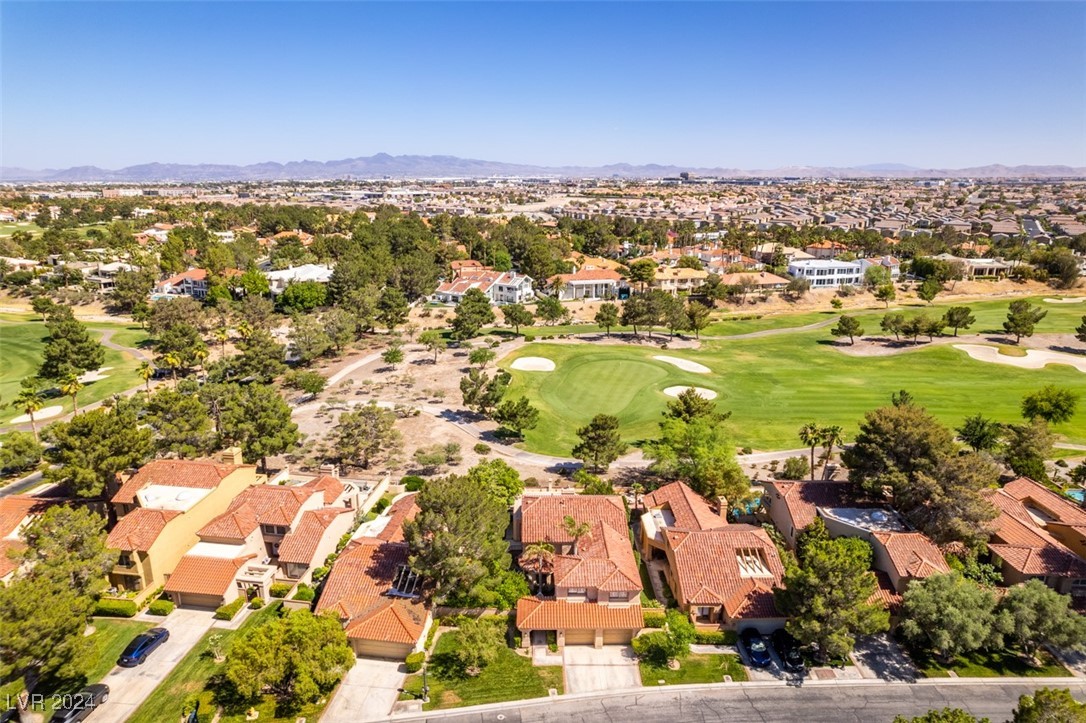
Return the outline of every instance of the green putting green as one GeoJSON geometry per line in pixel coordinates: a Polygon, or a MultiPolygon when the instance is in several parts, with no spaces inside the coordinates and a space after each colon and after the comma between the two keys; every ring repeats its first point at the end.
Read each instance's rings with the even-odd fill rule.
{"type": "Polygon", "coordinates": [[[597,344],[529,344],[501,361],[503,368],[520,356],[546,357],[557,364],[554,372],[512,371],[511,397],[525,395],[541,411],[539,425],[526,433],[525,449],[565,457],[577,442],[576,430],[600,412],[618,416],[624,437],[632,443],[657,436],[660,416],[668,399],[661,390],[672,385],[700,386],[717,392],[719,409],[733,412],[729,424],[739,445],[762,450],[800,448],[795,432],[806,422],[842,425],[848,438],[855,434],[865,411],[888,403],[892,393],[905,388],[943,422],[952,425],[977,412],[1006,423],[1020,421],[1019,404],[1022,396],[1048,383],[1072,388],[1084,400],[1080,413],[1068,423],[1053,427],[1069,441],[1086,444],[1086,375],[1066,366],[1049,366],[1041,370],[1027,370],[977,361],[948,345],[922,345],[895,356],[853,357],[834,349],[826,329],[752,339],[706,342],[700,350],[660,350],[656,347],[597,344]],[[651,357],[661,354],[687,359],[710,367],[712,374],[689,373],[651,357]]]}

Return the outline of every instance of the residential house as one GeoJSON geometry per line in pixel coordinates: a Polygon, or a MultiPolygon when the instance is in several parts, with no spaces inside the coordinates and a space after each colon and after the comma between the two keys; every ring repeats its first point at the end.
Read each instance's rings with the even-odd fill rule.
{"type": "Polygon", "coordinates": [[[790,261],[788,267],[788,273],[795,277],[808,279],[811,283],[812,288],[833,288],[845,285],[860,285],[863,280],[863,269],[860,262],[816,259],[790,261]]]}
{"type": "Polygon", "coordinates": [[[888,255],[883,257],[871,258],[863,258],[858,260],[862,274],[866,274],[867,269],[876,266],[884,268],[889,272],[891,282],[895,282],[899,280],[901,272],[901,262],[897,258],[888,255]]]}
{"type": "Polygon", "coordinates": [[[693,292],[701,288],[708,277],[709,272],[703,269],[694,269],[682,267],[658,267],[655,277],[649,285],[649,289],[661,290],[673,295],[693,292]]]}
{"type": "Polygon", "coordinates": [[[315,612],[333,611],[344,625],[348,639],[356,655],[401,660],[414,650],[420,650],[431,622],[430,611],[421,598],[422,581],[410,568],[408,561],[409,551],[403,535],[403,524],[420,512],[414,493],[398,498],[382,516],[365,527],[339,554],[324,584],[315,612]]]}
{"type": "Polygon", "coordinates": [[[727,501],[718,500],[716,514],[705,500],[683,483],[675,481],[646,496],[643,501],[645,512],[641,518],[643,556],[647,559],[667,561],[663,573],[677,603],[696,625],[732,629],[751,627],[767,632],[782,627],[786,619],[776,610],[772,591],[783,583],[784,567],[774,543],[763,529],[752,525],[727,523],[727,501]]]}
{"type": "Polygon", "coordinates": [[[177,274],[157,283],[154,288],[154,294],[166,296],[189,296],[198,300],[206,298],[208,290],[208,274],[206,269],[193,268],[181,273],[177,274]]]}
{"type": "Polygon", "coordinates": [[[994,278],[1004,276],[1011,271],[1012,265],[1006,262],[1001,258],[961,258],[948,253],[943,253],[933,256],[932,258],[954,264],[960,264],[965,277],[970,279],[977,278],[994,278]]]}
{"type": "Polygon", "coordinates": [[[581,299],[589,300],[608,299],[618,298],[620,285],[625,286],[625,279],[617,271],[606,269],[585,269],[573,273],[556,275],[549,278],[547,283],[553,288],[558,287],[558,298],[563,301],[569,301],[581,299]]]}
{"type": "Polygon", "coordinates": [[[553,598],[522,598],[517,605],[517,627],[522,633],[525,646],[538,643],[545,634],[554,632],[559,646],[625,644],[644,626],[640,597],[642,588],[638,567],[630,542],[626,509],[621,496],[561,494],[523,497],[515,507],[513,519],[514,538],[520,546],[545,543],[554,546],[553,579],[553,598]],[[589,527],[587,534],[576,541],[567,530],[563,521],[568,517],[589,527]]]}
{"type": "Polygon", "coordinates": [[[291,581],[310,580],[311,566],[320,565],[324,558],[314,560],[319,552],[332,553],[340,537],[351,529],[356,509],[336,503],[346,486],[331,477],[322,477],[300,485],[289,486],[266,484],[247,488],[232,501],[226,511],[196,532],[200,541],[184,555],[166,582],[165,591],[178,606],[213,608],[232,602],[243,591],[250,596],[268,600],[271,583],[277,579],[291,581]],[[287,549],[287,562],[281,557],[284,545],[287,549]]]}
{"type": "Polygon", "coordinates": [[[286,269],[267,271],[263,272],[269,281],[270,293],[274,296],[281,294],[290,284],[310,281],[326,285],[331,280],[333,273],[332,267],[322,264],[303,264],[296,267],[292,266],[286,269]]]}
{"type": "Polygon", "coordinates": [[[824,260],[831,260],[836,258],[836,256],[847,251],[848,249],[847,245],[836,241],[828,240],[824,240],[807,245],[804,251],[815,259],[824,260]]]}
{"type": "Polygon", "coordinates": [[[483,292],[490,300],[492,304],[527,303],[534,298],[533,281],[531,277],[515,272],[499,272],[488,266],[462,266],[455,270],[453,279],[439,284],[433,295],[434,300],[440,303],[458,304],[467,291],[474,288],[483,292]]]}
{"type": "Polygon", "coordinates": [[[121,553],[118,562],[109,574],[109,583],[118,593],[135,593],[139,599],[161,587],[188,550],[199,541],[197,532],[227,509],[232,501],[247,488],[267,482],[266,476],[257,473],[255,465],[242,464],[240,448],[231,448],[225,452],[221,461],[163,459],[152,461],[127,478],[122,477],[120,487],[110,500],[119,521],[109,533],[107,544],[121,553]]]}
{"type": "Polygon", "coordinates": [[[724,286],[737,286],[743,284],[750,284],[752,288],[760,290],[777,290],[785,288],[788,284],[789,280],[771,273],[764,271],[760,272],[750,272],[728,273],[720,275],[720,283],[724,286]]]}
{"type": "Polygon", "coordinates": [[[833,481],[801,481],[769,480],[764,483],[763,505],[768,512],[771,520],[783,537],[788,547],[794,549],[798,536],[818,515],[818,508],[858,507],[855,486],[850,483],[833,481]]]}
{"type": "Polygon", "coordinates": [[[0,498],[0,584],[7,585],[20,566],[14,556],[26,548],[22,535],[23,530],[36,516],[41,514],[54,500],[26,495],[14,495],[0,498]]]}

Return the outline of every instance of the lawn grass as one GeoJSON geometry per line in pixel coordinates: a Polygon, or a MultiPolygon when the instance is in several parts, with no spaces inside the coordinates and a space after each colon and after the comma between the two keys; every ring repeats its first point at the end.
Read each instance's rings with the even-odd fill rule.
{"type": "MultiPolygon", "coordinates": [[[[34,692],[43,694],[49,710],[53,710],[53,703],[57,702],[53,695],[68,695],[78,692],[84,686],[102,681],[113,668],[124,649],[137,635],[152,627],[153,623],[141,621],[106,618],[96,618],[91,622],[95,629],[92,638],[96,645],[96,651],[91,668],[87,671],[85,679],[63,682],[42,681],[34,692]]],[[[22,678],[9,681],[0,686],[0,700],[10,701],[24,690],[22,678]]]]}
{"type": "MultiPolygon", "coordinates": [[[[223,635],[224,650],[228,651],[232,640],[242,632],[269,622],[277,615],[282,603],[273,603],[251,614],[237,630],[212,628],[177,665],[128,720],[132,723],[155,723],[168,719],[172,720],[180,716],[183,708],[200,700],[199,723],[209,723],[215,715],[216,709],[213,692],[206,687],[209,678],[222,671],[224,665],[216,663],[208,651],[208,640],[213,635],[223,635]]],[[[301,716],[313,721],[318,719],[325,705],[307,705],[297,712],[283,717],[275,717],[275,697],[266,696],[254,706],[260,713],[259,721],[273,721],[292,722],[301,716]]],[[[219,720],[225,723],[243,722],[250,705],[244,705],[241,710],[226,710],[219,720]]]]}
{"type": "MultiPolygon", "coordinates": [[[[738,446],[762,450],[799,448],[796,432],[806,422],[842,425],[847,440],[855,434],[865,412],[888,403],[893,392],[906,389],[944,423],[955,427],[966,417],[979,412],[1002,423],[1020,422],[1020,398],[1048,383],[1066,387],[1086,396],[1086,375],[1068,366],[1052,365],[1036,371],[978,361],[949,345],[924,345],[899,354],[879,357],[851,357],[832,347],[828,331],[817,330],[749,339],[705,342],[699,351],[660,351],[654,347],[608,345],[531,343],[500,361],[505,369],[518,356],[540,356],[556,361],[555,372],[527,372],[512,370],[511,399],[523,395],[541,411],[537,427],[527,431],[523,447],[530,451],[566,457],[577,442],[576,429],[601,412],[619,418],[624,439],[632,444],[658,436],[658,422],[668,399],[661,391],[668,386],[695,385],[717,391],[719,408],[733,412],[729,423],[738,446]],[[659,353],[697,361],[715,371],[710,374],[693,374],[651,358],[659,353]]],[[[1086,442],[1086,415],[1082,414],[1052,428],[1070,442],[1086,442]]]]}
{"type": "Polygon", "coordinates": [[[741,664],[738,656],[731,654],[697,654],[691,653],[681,660],[679,670],[672,670],[666,667],[659,667],[641,660],[639,664],[641,678],[643,686],[656,686],[661,685],[660,681],[667,685],[707,683],[724,683],[724,676],[728,674],[735,683],[748,680],[747,672],[741,664]]]}
{"type": "MultiPolygon", "coordinates": [[[[40,318],[5,315],[0,321],[0,346],[3,350],[4,363],[0,367],[0,402],[11,402],[19,395],[21,380],[37,373],[49,332],[40,318]]],[[[112,368],[104,379],[87,384],[78,396],[81,407],[143,384],[136,371],[140,362],[129,353],[106,348],[104,366],[112,368]]],[[[89,325],[92,335],[111,329],[115,330],[113,340],[118,345],[136,347],[146,343],[148,334],[137,326],[97,323],[89,325]]],[[[54,391],[44,406],[61,405],[67,413],[72,410],[72,400],[54,391]]],[[[0,427],[10,423],[12,419],[24,413],[11,405],[0,415],[0,427]]],[[[41,420],[44,425],[49,420],[41,420]]]]}
{"type": "Polygon", "coordinates": [[[1039,656],[1042,664],[1036,667],[1030,665],[1014,651],[1004,650],[989,652],[979,651],[957,657],[949,664],[944,665],[928,655],[914,651],[910,654],[922,675],[929,678],[949,678],[951,670],[959,677],[1070,677],[1071,673],[1047,652],[1042,651],[1039,656]]]}
{"type": "MultiPolygon", "coordinates": [[[[430,689],[430,701],[423,706],[424,710],[450,708],[533,698],[546,697],[552,687],[560,694],[564,691],[562,666],[533,666],[531,660],[508,648],[502,648],[494,661],[488,664],[477,677],[458,676],[456,672],[457,666],[449,662],[458,644],[458,632],[451,631],[440,635],[427,670],[430,689]]],[[[422,692],[422,674],[409,675],[405,680],[402,700],[416,699],[422,692]]]]}

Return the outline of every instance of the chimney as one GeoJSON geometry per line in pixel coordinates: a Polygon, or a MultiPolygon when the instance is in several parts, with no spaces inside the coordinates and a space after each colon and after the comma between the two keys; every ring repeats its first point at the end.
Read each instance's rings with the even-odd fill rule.
{"type": "Polygon", "coordinates": [[[718,496],[717,499],[718,508],[718,512],[720,517],[725,520],[727,519],[728,507],[727,499],[723,496],[718,496]]]}
{"type": "Polygon", "coordinates": [[[224,450],[222,453],[222,462],[225,464],[242,465],[244,462],[241,448],[237,446],[233,446],[224,450]]]}

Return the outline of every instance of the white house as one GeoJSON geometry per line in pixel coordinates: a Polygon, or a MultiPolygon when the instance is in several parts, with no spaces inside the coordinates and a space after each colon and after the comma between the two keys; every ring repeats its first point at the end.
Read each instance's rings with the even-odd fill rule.
{"type": "Polygon", "coordinates": [[[483,292],[493,304],[525,303],[534,299],[533,281],[531,277],[515,272],[501,272],[485,267],[463,267],[456,270],[454,279],[440,283],[433,295],[434,300],[441,303],[457,304],[468,290],[475,288],[483,292]]]}
{"type": "Polygon", "coordinates": [[[859,261],[841,261],[825,259],[805,259],[791,261],[788,266],[788,273],[795,277],[808,279],[811,283],[812,288],[832,288],[844,285],[858,285],[862,283],[864,270],[859,261]]]}
{"type": "Polygon", "coordinates": [[[899,279],[901,271],[901,262],[894,257],[888,255],[883,257],[873,258],[868,258],[858,259],[863,273],[866,273],[867,269],[876,266],[880,266],[889,270],[891,282],[895,282],[899,279]]]}
{"type": "Polygon", "coordinates": [[[313,281],[326,285],[331,279],[333,272],[331,267],[321,264],[304,264],[299,266],[280,270],[263,272],[269,281],[270,291],[273,295],[280,295],[290,284],[307,281],[313,281]]]}
{"type": "Polygon", "coordinates": [[[608,269],[590,269],[568,274],[559,274],[552,277],[548,280],[552,287],[558,282],[560,287],[558,298],[563,301],[582,299],[611,299],[617,297],[619,285],[623,283],[623,277],[615,271],[608,269]]]}

